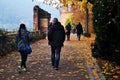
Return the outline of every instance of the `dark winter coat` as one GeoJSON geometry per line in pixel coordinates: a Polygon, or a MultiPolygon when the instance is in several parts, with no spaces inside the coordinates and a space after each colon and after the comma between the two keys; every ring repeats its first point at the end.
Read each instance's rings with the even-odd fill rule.
{"type": "Polygon", "coordinates": [[[77,35],[83,34],[82,24],[81,26],[80,22],[76,27],[77,33],[77,35]]]}
{"type": "Polygon", "coordinates": [[[66,24],[65,31],[66,35],[70,35],[71,29],[71,25],[69,23],[67,26],[66,24]]]}
{"type": "Polygon", "coordinates": [[[48,37],[49,45],[54,46],[63,46],[64,40],[65,42],[65,34],[64,27],[58,22],[53,25],[51,25],[48,31],[48,37]]]}

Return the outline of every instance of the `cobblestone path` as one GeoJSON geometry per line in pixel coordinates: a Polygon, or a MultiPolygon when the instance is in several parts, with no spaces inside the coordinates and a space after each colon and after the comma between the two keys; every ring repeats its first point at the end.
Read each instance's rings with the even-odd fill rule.
{"type": "MultiPolygon", "coordinates": [[[[64,46],[63,48],[62,46],[61,57],[60,63],[59,68],[58,72],[51,67],[50,50],[50,46],[48,45],[48,41],[44,39],[45,40],[40,40],[32,44],[31,44],[33,51],[28,57],[27,64],[28,70],[27,72],[23,72],[20,74],[18,73],[17,68],[17,67],[20,63],[20,56],[19,52],[12,52],[6,56],[1,58],[0,61],[0,80],[95,80],[93,77],[93,75],[91,75],[90,70],[87,63],[87,59],[85,55],[85,51],[88,47],[90,52],[90,49],[86,42],[86,40],[82,39],[81,41],[77,41],[76,36],[74,35],[72,35],[70,41],[65,41],[64,46]]],[[[103,80],[101,79],[96,79],[96,80],[103,80]]]]}

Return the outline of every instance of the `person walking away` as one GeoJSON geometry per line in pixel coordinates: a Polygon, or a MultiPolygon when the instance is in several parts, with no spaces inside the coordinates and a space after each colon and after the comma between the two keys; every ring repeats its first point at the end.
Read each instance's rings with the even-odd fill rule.
{"type": "Polygon", "coordinates": [[[52,24],[49,29],[48,32],[48,42],[51,47],[51,60],[53,68],[56,68],[54,69],[58,70],[60,58],[61,47],[62,47],[65,40],[65,33],[64,28],[58,20],[57,18],[53,18],[52,23],[52,24]]]}
{"type": "Polygon", "coordinates": [[[24,71],[27,71],[26,63],[28,54],[27,52],[23,50],[25,48],[21,45],[29,44],[30,44],[30,43],[32,40],[32,36],[29,31],[27,31],[25,24],[20,24],[20,26],[17,34],[16,35],[16,42],[18,49],[19,53],[20,51],[21,59],[21,63],[19,67],[18,65],[18,68],[24,71]]]}
{"type": "Polygon", "coordinates": [[[81,34],[83,34],[83,31],[81,23],[79,22],[76,26],[77,35],[77,39],[80,40],[81,34]]]}
{"type": "Polygon", "coordinates": [[[65,31],[68,42],[70,39],[71,27],[70,23],[68,23],[65,28],[65,31]]]}
{"type": "Polygon", "coordinates": [[[72,30],[73,35],[74,34],[76,33],[76,29],[74,27],[72,30]]]}

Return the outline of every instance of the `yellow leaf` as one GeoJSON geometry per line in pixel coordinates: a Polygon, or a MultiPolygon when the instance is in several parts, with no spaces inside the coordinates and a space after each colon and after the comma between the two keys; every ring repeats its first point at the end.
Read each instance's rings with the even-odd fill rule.
{"type": "Polygon", "coordinates": [[[3,72],[4,70],[5,69],[0,69],[0,72],[3,72]]]}
{"type": "Polygon", "coordinates": [[[84,77],[88,79],[90,77],[88,75],[84,75],[86,76],[84,77]]]}
{"type": "Polygon", "coordinates": [[[114,76],[113,77],[113,78],[118,79],[120,77],[116,75],[114,76]]]}
{"type": "Polygon", "coordinates": [[[120,75],[120,71],[116,71],[118,72],[116,73],[120,75]]]}

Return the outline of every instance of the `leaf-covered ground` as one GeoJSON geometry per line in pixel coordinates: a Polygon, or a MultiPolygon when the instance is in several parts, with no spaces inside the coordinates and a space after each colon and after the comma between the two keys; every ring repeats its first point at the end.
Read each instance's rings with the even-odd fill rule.
{"type": "Polygon", "coordinates": [[[106,77],[107,80],[120,80],[120,65],[118,65],[114,62],[111,62],[107,60],[97,59],[97,62],[101,68],[102,72],[106,77]]]}
{"type": "Polygon", "coordinates": [[[43,40],[40,40],[32,44],[31,44],[33,51],[28,57],[27,63],[28,71],[26,72],[22,72],[20,75],[17,70],[17,66],[19,66],[20,62],[20,56],[19,52],[12,52],[8,54],[8,55],[4,57],[0,57],[0,80],[105,80],[103,75],[102,75],[100,70],[96,63],[96,59],[95,61],[91,56],[90,43],[91,43],[95,40],[91,38],[89,38],[89,39],[82,36],[81,39],[81,41],[77,41],[76,36],[77,35],[71,35],[71,40],[69,41],[65,41],[64,47],[62,49],[61,54],[61,58],[60,62],[59,69],[58,71],[54,70],[51,65],[50,52],[50,47],[48,44],[48,43],[47,39],[43,40]]]}

